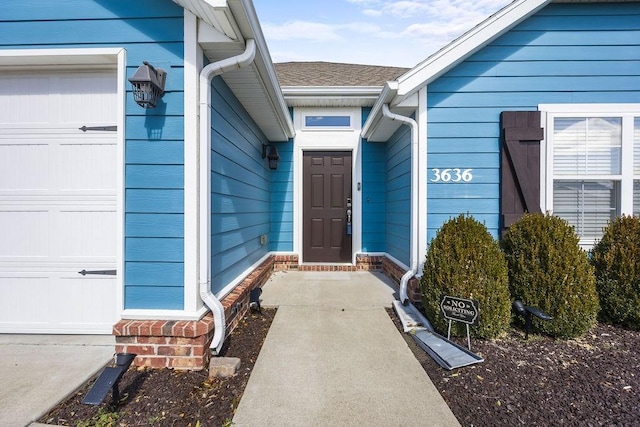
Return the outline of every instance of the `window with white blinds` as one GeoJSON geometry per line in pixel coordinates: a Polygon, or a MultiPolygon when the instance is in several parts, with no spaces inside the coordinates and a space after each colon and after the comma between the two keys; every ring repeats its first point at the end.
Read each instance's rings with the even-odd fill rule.
{"type": "Polygon", "coordinates": [[[631,214],[640,215],[640,105],[571,105],[564,104],[539,106],[546,114],[546,169],[547,183],[543,203],[547,210],[563,218],[575,227],[583,245],[589,246],[602,236],[602,230],[610,220],[621,214],[631,214]]]}
{"type": "Polygon", "coordinates": [[[553,197],[554,213],[567,221],[575,227],[577,233],[581,238],[594,239],[601,236],[602,228],[617,215],[619,181],[573,181],[555,180],[553,197]]]}
{"type": "Polygon", "coordinates": [[[585,118],[556,118],[554,122],[554,176],[569,175],[600,175],[619,174],[621,164],[620,159],[622,146],[621,127],[621,118],[593,118],[587,117],[585,118]]]}

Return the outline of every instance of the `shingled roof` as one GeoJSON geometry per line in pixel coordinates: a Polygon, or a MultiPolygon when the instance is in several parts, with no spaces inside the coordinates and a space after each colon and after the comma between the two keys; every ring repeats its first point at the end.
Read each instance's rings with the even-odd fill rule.
{"type": "Polygon", "coordinates": [[[274,64],[280,85],[284,87],[341,87],[352,87],[383,86],[386,81],[390,81],[405,73],[409,68],[366,65],[325,62],[287,62],[274,64]]]}

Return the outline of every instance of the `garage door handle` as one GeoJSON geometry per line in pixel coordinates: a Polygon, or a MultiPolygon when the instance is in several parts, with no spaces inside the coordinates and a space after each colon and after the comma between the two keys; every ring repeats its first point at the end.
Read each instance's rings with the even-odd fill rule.
{"type": "Polygon", "coordinates": [[[116,274],[116,270],[98,270],[88,271],[83,269],[83,270],[78,272],[78,274],[80,274],[84,276],[87,275],[111,275],[115,276],[116,274]]]}
{"type": "Polygon", "coordinates": [[[84,132],[89,131],[117,131],[117,126],[94,126],[92,127],[84,126],[80,128],[78,128],[78,129],[84,132]]]}

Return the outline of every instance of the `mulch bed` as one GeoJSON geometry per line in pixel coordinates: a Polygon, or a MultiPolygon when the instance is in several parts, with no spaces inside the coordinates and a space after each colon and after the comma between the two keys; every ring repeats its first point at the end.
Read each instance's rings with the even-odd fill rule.
{"type": "MultiPolygon", "coordinates": [[[[582,426],[640,426],[640,333],[604,324],[598,324],[582,338],[570,340],[555,340],[541,335],[530,335],[526,341],[522,331],[512,328],[503,338],[492,340],[471,339],[471,350],[485,359],[482,363],[449,371],[440,367],[418,346],[408,334],[403,334],[407,343],[432,381],[463,426],[509,426],[524,425],[547,426],[553,425],[582,426]]],[[[389,311],[400,331],[401,326],[394,313],[389,311]]],[[[466,337],[454,341],[466,347],[466,337]]]]}
{"type": "Polygon", "coordinates": [[[263,309],[261,313],[249,312],[227,339],[222,352],[223,356],[241,358],[240,372],[232,377],[224,379],[208,379],[208,371],[188,371],[165,369],[130,368],[124,375],[120,384],[121,401],[117,411],[110,407],[111,393],[108,394],[103,404],[99,406],[89,406],[81,403],[95,379],[41,418],[38,422],[68,426],[84,425],[89,426],[146,426],[150,425],[165,426],[215,426],[230,425],[235,410],[243,393],[260,350],[276,312],[276,309],[263,309]]]}
{"type": "MultiPolygon", "coordinates": [[[[489,341],[472,339],[472,350],[486,359],[482,363],[450,371],[441,368],[404,333],[405,340],[462,425],[467,426],[567,425],[572,426],[640,426],[640,332],[599,324],[582,338],[573,340],[557,340],[533,334],[525,341],[523,332],[513,328],[503,338],[489,341]]],[[[242,361],[240,373],[234,377],[222,380],[208,380],[207,373],[169,370],[130,369],[121,381],[122,402],[115,413],[106,403],[99,407],[83,405],[81,401],[90,386],[91,382],[39,421],[63,425],[160,426],[229,426],[276,310],[266,309],[262,314],[249,313],[227,341],[226,356],[240,357],[242,361]]],[[[389,313],[400,330],[400,325],[390,308],[389,313]]],[[[466,346],[466,337],[458,341],[466,346]]]]}

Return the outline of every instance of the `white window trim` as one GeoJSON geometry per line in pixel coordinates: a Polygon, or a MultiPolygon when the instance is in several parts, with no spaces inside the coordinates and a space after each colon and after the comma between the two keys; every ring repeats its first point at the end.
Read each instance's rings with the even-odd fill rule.
{"type": "Polygon", "coordinates": [[[337,109],[333,110],[329,109],[305,109],[301,114],[299,118],[300,122],[299,126],[296,126],[296,131],[305,132],[321,132],[352,131],[360,129],[360,122],[355,120],[361,120],[360,115],[355,113],[352,109],[337,109]],[[306,118],[315,116],[328,116],[349,117],[350,121],[350,126],[306,126],[306,118]]]}
{"type": "MultiPolygon", "coordinates": [[[[597,175],[589,176],[589,181],[602,180],[620,180],[620,214],[633,215],[633,181],[640,178],[633,174],[633,143],[625,143],[625,141],[633,141],[634,123],[634,118],[640,117],[640,104],[539,104],[538,109],[541,113],[541,122],[545,132],[545,139],[541,142],[540,183],[541,192],[540,199],[542,211],[553,213],[553,133],[551,124],[556,117],[622,117],[622,132],[621,173],[617,175],[597,175]]],[[[586,248],[593,246],[597,239],[581,239],[580,244],[586,248]]],[[[563,176],[563,179],[574,179],[585,180],[585,176],[563,176]]]]}

